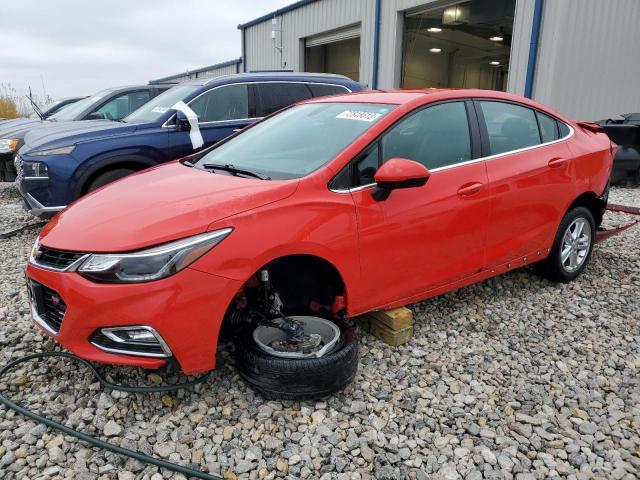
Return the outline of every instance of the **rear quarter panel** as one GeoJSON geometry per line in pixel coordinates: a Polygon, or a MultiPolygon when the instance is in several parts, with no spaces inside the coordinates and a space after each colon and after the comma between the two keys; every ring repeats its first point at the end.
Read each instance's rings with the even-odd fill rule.
{"type": "Polygon", "coordinates": [[[587,192],[592,192],[599,196],[603,194],[609,180],[613,164],[613,154],[611,142],[606,134],[588,131],[576,124],[571,124],[575,131],[574,135],[568,145],[573,155],[573,165],[577,195],[587,192]]]}

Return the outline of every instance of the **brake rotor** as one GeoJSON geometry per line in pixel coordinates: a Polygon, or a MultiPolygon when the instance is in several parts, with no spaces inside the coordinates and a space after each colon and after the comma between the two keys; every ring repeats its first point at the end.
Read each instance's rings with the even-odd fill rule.
{"type": "Polygon", "coordinates": [[[303,337],[302,341],[296,341],[292,339],[275,340],[268,345],[276,351],[291,353],[296,352],[304,354],[309,354],[319,351],[324,344],[322,340],[322,336],[318,334],[310,334],[303,337]]]}

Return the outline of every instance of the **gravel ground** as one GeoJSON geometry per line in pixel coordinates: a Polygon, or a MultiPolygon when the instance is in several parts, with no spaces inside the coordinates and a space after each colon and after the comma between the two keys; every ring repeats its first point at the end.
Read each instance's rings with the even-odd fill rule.
{"type": "MultiPolygon", "coordinates": [[[[363,336],[360,370],[354,384],[338,395],[316,402],[269,402],[249,389],[234,370],[229,352],[223,349],[219,367],[209,381],[192,391],[168,395],[107,393],[86,372],[65,361],[36,362],[14,373],[3,390],[27,406],[105,440],[229,478],[449,479],[513,478],[632,479],[640,477],[640,256],[640,231],[639,227],[597,246],[590,268],[576,283],[559,286],[538,278],[531,269],[521,270],[412,306],[417,318],[415,338],[407,345],[392,349],[371,336],[363,336]]],[[[89,447],[0,408],[0,479],[142,479],[185,478],[89,447]]],[[[36,233],[31,231],[0,242],[0,365],[29,352],[56,349],[53,343],[31,327],[22,269],[36,233]]],[[[18,198],[11,185],[0,185],[0,231],[33,221],[18,208],[18,198]]],[[[108,371],[116,380],[147,382],[159,379],[142,371],[108,367],[108,371]]],[[[640,190],[613,189],[611,201],[640,205],[640,190]]],[[[608,225],[620,221],[620,215],[608,216],[608,225]]]]}

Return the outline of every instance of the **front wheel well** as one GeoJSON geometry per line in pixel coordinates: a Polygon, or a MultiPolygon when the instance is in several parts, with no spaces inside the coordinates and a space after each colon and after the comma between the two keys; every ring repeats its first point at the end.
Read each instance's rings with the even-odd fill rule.
{"type": "Polygon", "coordinates": [[[299,254],[277,258],[262,266],[246,281],[235,296],[228,308],[222,326],[222,333],[233,335],[239,326],[246,323],[251,317],[261,319],[273,316],[272,308],[275,294],[283,302],[282,314],[287,315],[313,314],[323,317],[339,317],[344,313],[346,288],[342,277],[334,265],[322,258],[312,255],[299,254]],[[343,296],[343,302],[337,302],[339,296],[343,296]]]}
{"type": "Polygon", "coordinates": [[[606,207],[606,194],[599,198],[594,192],[585,192],[576,198],[572,203],[567,210],[567,212],[571,211],[574,208],[581,206],[587,208],[592,213],[595,223],[596,229],[601,225],[606,207]]]}
{"type": "Polygon", "coordinates": [[[83,195],[87,194],[92,183],[100,176],[109,171],[120,169],[125,169],[132,170],[135,172],[142,170],[150,166],[141,161],[131,160],[122,160],[103,166],[93,172],[86,178],[84,180],[81,187],[81,194],[83,195]]]}

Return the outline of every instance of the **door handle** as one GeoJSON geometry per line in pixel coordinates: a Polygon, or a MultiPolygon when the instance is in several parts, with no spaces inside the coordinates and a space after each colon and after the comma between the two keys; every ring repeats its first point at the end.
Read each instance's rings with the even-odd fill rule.
{"type": "Polygon", "coordinates": [[[473,183],[469,183],[462,186],[457,191],[458,195],[463,196],[469,196],[473,195],[477,193],[482,189],[483,185],[482,183],[475,182],[473,183]]]}
{"type": "Polygon", "coordinates": [[[232,132],[234,133],[238,132],[242,130],[242,128],[236,128],[235,130],[234,128],[232,132]]]}
{"type": "Polygon", "coordinates": [[[555,157],[550,160],[549,159],[548,166],[551,168],[555,168],[559,167],[563,165],[567,162],[566,158],[559,157],[555,157]]]}

